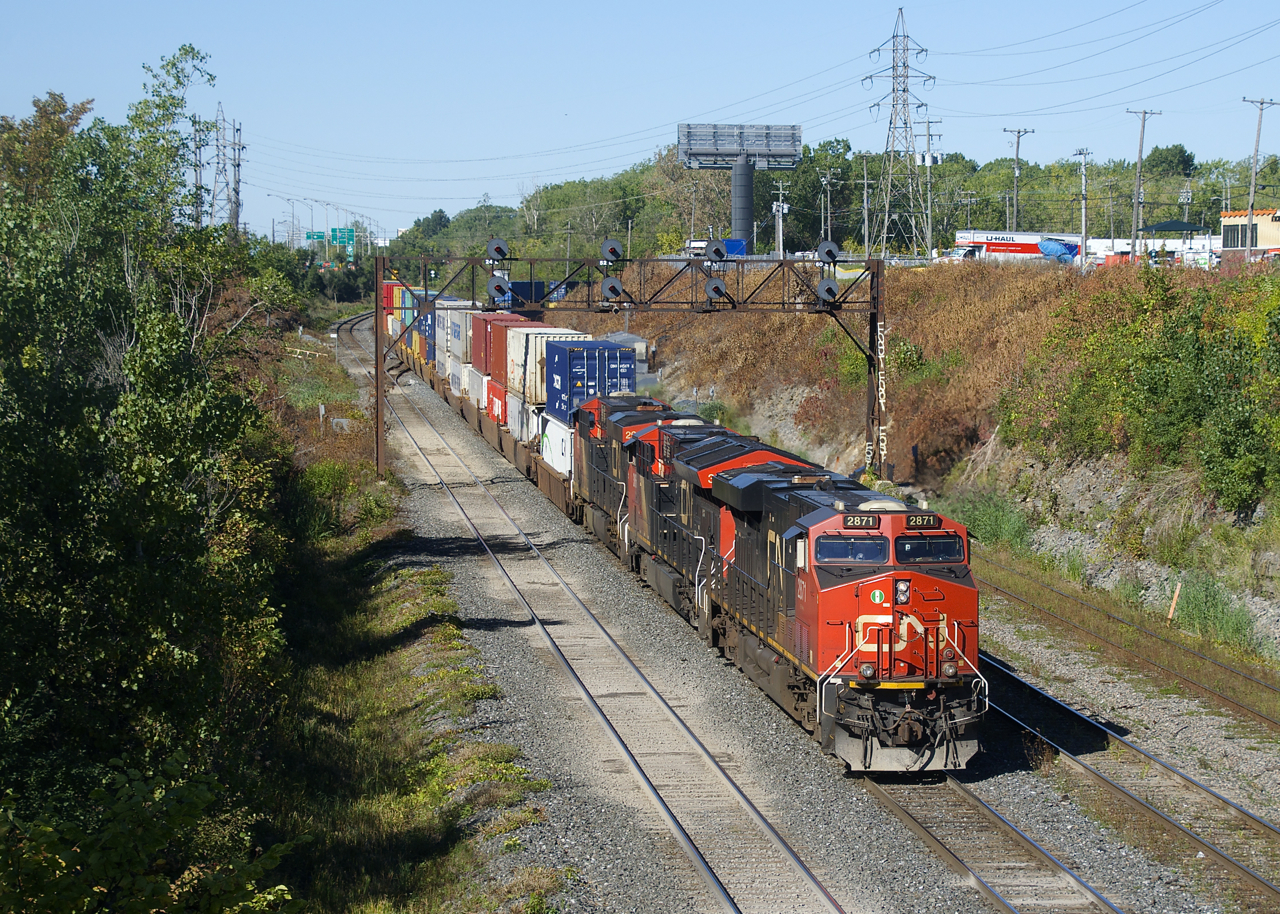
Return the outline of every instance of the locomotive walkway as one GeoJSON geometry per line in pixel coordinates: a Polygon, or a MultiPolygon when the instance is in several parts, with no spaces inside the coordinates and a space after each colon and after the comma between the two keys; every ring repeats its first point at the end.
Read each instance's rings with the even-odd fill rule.
{"type": "MultiPolygon", "coordinates": [[[[705,883],[716,910],[735,912],[840,912],[844,910],[615,641],[610,634],[421,411],[394,384],[387,393],[391,415],[431,474],[436,478],[514,598],[527,612],[606,736],[649,798],[705,883]]],[[[338,337],[367,372],[372,356],[354,330],[367,316],[343,322],[338,337]]]]}

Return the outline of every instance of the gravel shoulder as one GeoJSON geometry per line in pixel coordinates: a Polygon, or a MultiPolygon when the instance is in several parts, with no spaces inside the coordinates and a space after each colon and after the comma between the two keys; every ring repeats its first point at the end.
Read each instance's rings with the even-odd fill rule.
{"type": "MultiPolygon", "coordinates": [[[[462,422],[425,384],[417,382],[407,392],[486,482],[492,481],[504,505],[713,752],[849,911],[919,914],[985,910],[986,905],[873,799],[750,682],[699,641],[694,632],[585,532],[556,512],[545,498],[462,422]]],[[[584,728],[595,726],[519,608],[501,594],[492,571],[415,453],[400,443],[394,470],[410,489],[403,515],[420,539],[421,560],[454,572],[453,595],[490,676],[503,688],[503,698],[481,704],[465,725],[478,737],[521,746],[533,776],[549,778],[553,787],[532,801],[546,810],[545,821],[520,830],[520,849],[503,853],[504,838],[491,841],[494,875],[509,876],[530,865],[569,868],[576,876],[555,904],[569,911],[680,911],[709,909],[707,895],[650,807],[629,784],[620,760],[594,750],[584,728]]],[[[1020,746],[990,745],[963,779],[1128,912],[1217,912],[1227,910],[1218,899],[1200,893],[1189,875],[1153,861],[1086,816],[1050,779],[1031,769],[1020,746]]],[[[1064,682],[1040,683],[1067,700],[1078,700],[1061,686],[1076,686],[1095,701],[1108,700],[1103,693],[1085,693],[1081,687],[1102,674],[1071,651],[1046,648],[1047,636],[1006,617],[992,604],[984,636],[991,651],[1019,663],[1034,655],[1040,670],[1060,670],[1064,682]]],[[[1113,709],[1172,725],[1171,695],[1129,686],[1130,696],[1116,692],[1113,709]],[[1145,701],[1162,710],[1152,715],[1140,710],[1145,701]]],[[[1251,752],[1228,719],[1189,711],[1198,723],[1221,726],[1228,760],[1251,752]]],[[[1163,757],[1173,754],[1132,726],[1140,744],[1163,757]]],[[[1182,738],[1171,725],[1166,739],[1174,750],[1182,738]]],[[[1106,673],[1118,687],[1128,682],[1128,673],[1106,673]]],[[[1176,755],[1178,765],[1198,777],[1195,756],[1189,767],[1176,755]]],[[[1244,791],[1235,799],[1255,809],[1257,803],[1244,791]]]]}

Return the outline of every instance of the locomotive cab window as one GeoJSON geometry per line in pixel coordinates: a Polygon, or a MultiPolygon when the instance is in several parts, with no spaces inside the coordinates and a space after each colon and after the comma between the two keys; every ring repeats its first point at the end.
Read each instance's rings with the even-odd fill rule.
{"type": "Polygon", "coordinates": [[[889,558],[889,539],[882,536],[851,536],[829,535],[816,537],[815,546],[815,559],[818,563],[853,564],[884,564],[889,558]]]}
{"type": "Polygon", "coordinates": [[[964,543],[960,536],[953,534],[900,535],[895,541],[895,555],[897,563],[901,565],[923,563],[950,563],[963,562],[965,558],[964,543]]]}

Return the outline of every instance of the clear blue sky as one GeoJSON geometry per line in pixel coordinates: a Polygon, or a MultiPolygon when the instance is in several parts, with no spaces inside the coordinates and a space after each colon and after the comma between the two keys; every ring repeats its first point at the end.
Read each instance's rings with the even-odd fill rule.
{"type": "MultiPolygon", "coordinates": [[[[886,80],[865,88],[861,78],[889,67],[891,56],[868,57],[892,36],[899,2],[796,4],[789,13],[777,3],[521,3],[503,2],[349,4],[77,2],[50,1],[10,8],[0,45],[5,63],[0,113],[26,117],[32,97],[55,89],[72,101],[94,98],[96,114],[117,122],[141,93],[142,63],[155,63],[187,41],[209,54],[217,85],[191,94],[191,108],[210,118],[221,101],[227,116],[243,123],[245,220],[260,233],[289,218],[289,198],[331,202],[373,218],[391,233],[438,207],[455,214],[488,193],[495,203],[516,204],[523,186],[615,173],[673,142],[680,121],[801,124],[807,144],[844,136],[858,149],[883,151],[889,110],[868,108],[890,89],[886,80]]],[[[979,3],[923,2],[903,7],[908,33],[929,55],[911,65],[937,82],[916,89],[941,135],[934,148],[984,161],[1013,154],[1005,128],[1034,128],[1021,142],[1024,158],[1049,163],[1086,146],[1098,160],[1136,157],[1138,119],[1125,108],[1161,110],[1147,126],[1146,147],[1182,143],[1200,158],[1246,158],[1252,151],[1257,112],[1242,96],[1280,99],[1280,6],[1261,0],[1118,0],[1113,4],[985,0],[979,3]]],[[[1280,106],[1263,126],[1263,152],[1280,149],[1280,106]]],[[[321,228],[327,209],[314,205],[314,219],[321,228]]],[[[304,228],[312,215],[296,204],[304,228]]]]}

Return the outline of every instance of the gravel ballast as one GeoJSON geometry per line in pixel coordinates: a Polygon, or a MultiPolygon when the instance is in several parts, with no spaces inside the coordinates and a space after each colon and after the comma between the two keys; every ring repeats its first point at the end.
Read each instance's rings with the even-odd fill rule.
{"type": "MultiPolygon", "coordinates": [[[[409,395],[485,482],[492,482],[505,508],[521,525],[742,787],[850,912],[959,912],[985,909],[985,903],[845,773],[844,764],[822,754],[804,731],[738,672],[702,644],[693,630],[586,533],[564,517],[421,382],[406,388],[409,395]]],[[[411,490],[403,508],[404,520],[422,540],[422,560],[454,573],[453,595],[491,678],[503,688],[503,698],[482,703],[464,725],[475,737],[519,745],[533,776],[549,778],[553,786],[532,801],[546,810],[546,821],[519,830],[520,848],[503,853],[504,837],[490,841],[497,876],[533,865],[572,869],[576,876],[555,902],[563,911],[678,911],[711,909],[709,896],[614,752],[603,751],[594,724],[519,607],[503,594],[492,569],[415,453],[402,447],[394,469],[411,490]]],[[[1215,912],[1225,910],[1219,900],[1197,893],[1186,875],[1152,861],[1089,818],[1047,778],[1031,770],[1019,746],[991,746],[961,779],[1125,910],[1140,912],[1215,912]]],[[[1013,625],[985,623],[990,648],[999,655],[1013,625]]],[[[1011,653],[1025,656],[1040,641],[1035,636],[1008,644],[1011,653]]],[[[1134,737],[1157,755],[1166,753],[1135,728],[1134,737]]],[[[1134,702],[1170,699],[1133,692],[1134,702]]],[[[1223,737],[1220,742],[1244,753],[1241,741],[1223,737]]],[[[1054,668],[1037,654],[1040,669],[1054,668]]],[[[1238,801],[1254,806],[1243,792],[1238,801]]]]}

